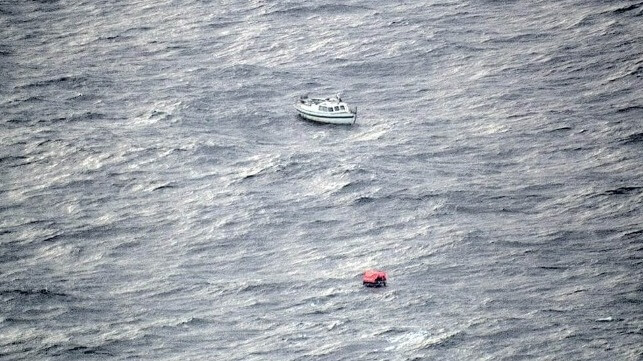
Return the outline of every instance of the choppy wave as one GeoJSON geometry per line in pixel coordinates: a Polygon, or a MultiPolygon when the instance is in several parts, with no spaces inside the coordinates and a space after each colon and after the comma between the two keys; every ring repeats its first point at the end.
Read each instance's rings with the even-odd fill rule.
{"type": "Polygon", "coordinates": [[[394,360],[461,359],[641,359],[641,348],[643,156],[640,23],[643,3],[635,1],[492,1],[407,4],[355,1],[332,3],[199,1],[78,3],[42,1],[0,3],[0,128],[0,358],[10,360],[57,359],[394,360]],[[354,127],[329,127],[297,119],[290,102],[299,94],[338,94],[360,110],[354,127]],[[389,271],[389,288],[362,289],[359,274],[370,267],[389,271]]]}

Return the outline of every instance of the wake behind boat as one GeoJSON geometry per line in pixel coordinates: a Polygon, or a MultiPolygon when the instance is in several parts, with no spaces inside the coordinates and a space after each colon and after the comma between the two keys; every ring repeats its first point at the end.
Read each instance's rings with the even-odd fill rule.
{"type": "Polygon", "coordinates": [[[299,97],[294,106],[302,118],[316,122],[332,124],[351,125],[355,123],[357,116],[357,108],[353,109],[349,108],[348,104],[342,101],[338,94],[333,98],[310,98],[306,95],[299,97]]]}

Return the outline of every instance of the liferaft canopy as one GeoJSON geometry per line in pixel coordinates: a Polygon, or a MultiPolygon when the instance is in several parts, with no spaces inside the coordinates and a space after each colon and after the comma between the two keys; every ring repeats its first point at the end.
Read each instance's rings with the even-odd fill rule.
{"type": "Polygon", "coordinates": [[[377,270],[368,270],[364,272],[363,278],[363,282],[370,283],[375,283],[387,280],[387,276],[386,272],[381,271],[377,270]]]}

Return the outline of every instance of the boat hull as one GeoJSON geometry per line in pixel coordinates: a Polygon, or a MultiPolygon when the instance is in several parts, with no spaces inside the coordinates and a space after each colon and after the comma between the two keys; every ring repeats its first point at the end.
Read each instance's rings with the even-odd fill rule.
{"type": "Polygon", "coordinates": [[[356,114],[352,113],[347,114],[329,115],[316,113],[312,111],[307,110],[295,105],[295,109],[296,109],[300,117],[312,121],[320,123],[330,124],[345,125],[351,125],[355,123],[356,119],[356,114]]]}

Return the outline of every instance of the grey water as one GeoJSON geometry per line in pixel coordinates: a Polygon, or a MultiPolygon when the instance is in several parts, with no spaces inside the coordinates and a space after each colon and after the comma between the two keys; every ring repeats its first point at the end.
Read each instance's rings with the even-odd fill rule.
{"type": "Polygon", "coordinates": [[[349,0],[340,2],[191,0],[131,1],[44,0],[34,1],[2,0],[0,4],[0,360],[642,360],[643,356],[643,7],[642,1],[563,0],[505,1],[434,0],[410,2],[349,0]],[[330,97],[337,93],[360,113],[355,126],[319,125],[298,118],[291,104],[303,93],[330,97]],[[388,288],[362,288],[360,274],[371,267],[389,272],[388,288]]]}

